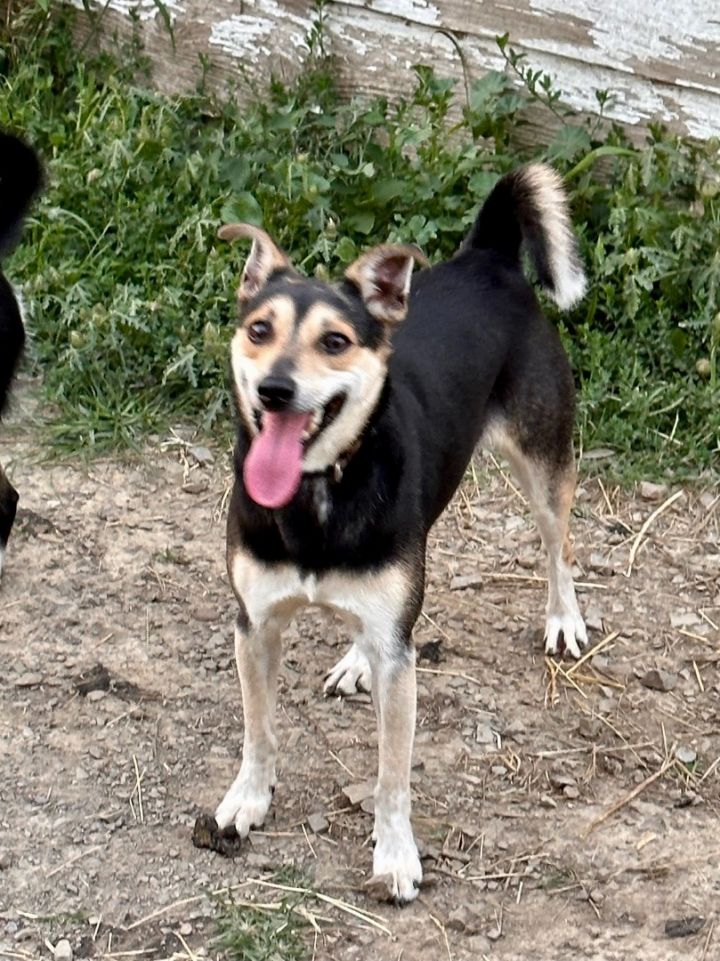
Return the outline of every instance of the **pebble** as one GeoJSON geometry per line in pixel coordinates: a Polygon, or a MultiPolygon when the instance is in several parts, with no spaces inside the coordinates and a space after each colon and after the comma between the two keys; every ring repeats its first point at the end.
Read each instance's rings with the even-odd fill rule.
{"type": "Polygon", "coordinates": [[[450,585],[450,590],[463,590],[469,588],[479,588],[482,586],[483,580],[482,576],[475,574],[473,575],[461,575],[452,578],[450,585]]]}
{"type": "Polygon", "coordinates": [[[639,494],[642,499],[649,501],[659,501],[667,497],[669,493],[668,485],[655,483],[647,481],[642,481],[639,486],[639,494]]]}
{"type": "Polygon", "coordinates": [[[61,939],[55,946],[53,954],[55,961],[73,961],[73,951],[70,942],[66,939],[61,939]]]}
{"type": "Polygon", "coordinates": [[[568,784],[563,789],[563,795],[569,799],[576,799],[580,797],[580,792],[577,786],[573,784],[568,784]]]}
{"type": "Polygon", "coordinates": [[[11,852],[4,850],[0,850],[0,871],[5,870],[11,867],[13,862],[13,858],[11,852]]]}
{"type": "Polygon", "coordinates": [[[358,805],[362,802],[373,796],[375,784],[375,781],[370,779],[359,783],[348,785],[341,790],[352,805],[358,805]]]}
{"type": "Polygon", "coordinates": [[[705,926],[705,918],[696,916],[677,919],[668,919],[665,924],[665,933],[667,937],[674,938],[687,937],[698,933],[705,926]]]}
{"type": "Polygon", "coordinates": [[[697,759],[697,754],[695,750],[689,746],[685,745],[681,745],[676,752],[676,759],[685,765],[689,765],[694,764],[697,759]]]}
{"type": "Polygon", "coordinates": [[[311,830],[316,834],[320,834],[326,832],[329,828],[329,822],[321,812],[315,812],[308,817],[308,824],[311,830]]]}
{"type": "Polygon", "coordinates": [[[20,675],[14,682],[14,686],[20,688],[26,688],[38,686],[42,683],[43,679],[41,674],[34,672],[30,672],[20,675]]]}
{"type": "Polygon", "coordinates": [[[179,932],[183,937],[187,937],[193,934],[193,926],[188,922],[184,922],[180,925],[179,932]]]}
{"type": "Polygon", "coordinates": [[[676,686],[678,682],[678,675],[668,671],[660,669],[650,669],[640,680],[641,684],[650,689],[665,692],[673,690],[676,686]]]}
{"type": "Polygon", "coordinates": [[[462,931],[471,934],[479,933],[481,929],[481,917],[467,905],[461,905],[449,913],[446,923],[446,927],[453,930],[462,931]]]}
{"type": "Polygon", "coordinates": [[[214,456],[210,450],[204,446],[193,446],[188,449],[188,452],[193,459],[200,465],[214,464],[214,456]]]}

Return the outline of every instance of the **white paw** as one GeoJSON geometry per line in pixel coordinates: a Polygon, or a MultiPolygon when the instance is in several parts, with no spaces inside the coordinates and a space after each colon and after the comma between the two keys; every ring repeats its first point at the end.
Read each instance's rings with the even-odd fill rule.
{"type": "Polygon", "coordinates": [[[414,900],[418,894],[418,888],[422,880],[422,868],[409,823],[405,829],[392,834],[385,832],[377,838],[373,859],[373,877],[370,884],[378,883],[387,889],[388,899],[401,904],[414,900]]]}
{"type": "Polygon", "coordinates": [[[272,798],[272,792],[269,786],[264,788],[254,779],[243,777],[242,771],[226,794],[216,811],[215,818],[219,829],[221,830],[233,824],[240,837],[247,837],[251,828],[257,828],[262,825],[269,810],[272,798]]]}
{"type": "Polygon", "coordinates": [[[371,670],[369,662],[357,645],[353,644],[345,656],[336,664],[327,677],[324,687],[325,694],[351,695],[361,692],[371,692],[371,670]]]}
{"type": "Polygon", "coordinates": [[[583,619],[577,608],[548,614],[545,633],[545,650],[548,655],[554,655],[564,650],[569,655],[577,659],[581,656],[582,649],[587,646],[588,641],[587,632],[583,619]]]}

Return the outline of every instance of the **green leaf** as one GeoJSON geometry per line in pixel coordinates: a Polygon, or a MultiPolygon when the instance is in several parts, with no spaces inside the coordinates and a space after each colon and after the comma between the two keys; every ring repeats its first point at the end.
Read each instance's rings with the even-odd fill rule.
{"type": "Polygon", "coordinates": [[[373,229],[375,221],[375,214],[371,211],[367,210],[363,210],[350,215],[347,219],[347,226],[352,230],[365,235],[369,234],[373,229]]]}
{"type": "Polygon", "coordinates": [[[246,191],[235,195],[226,202],[221,211],[221,218],[225,223],[244,222],[260,226],[263,222],[263,213],[260,205],[252,193],[246,191]]]}
{"type": "Polygon", "coordinates": [[[389,180],[384,180],[376,181],[372,187],[372,195],[374,200],[380,203],[385,203],[402,195],[407,190],[407,185],[405,181],[394,179],[389,180]]]}
{"type": "Polygon", "coordinates": [[[585,127],[568,124],[564,124],[548,147],[546,155],[548,160],[552,162],[560,160],[573,161],[580,155],[589,152],[591,148],[591,140],[588,132],[585,127]]]}

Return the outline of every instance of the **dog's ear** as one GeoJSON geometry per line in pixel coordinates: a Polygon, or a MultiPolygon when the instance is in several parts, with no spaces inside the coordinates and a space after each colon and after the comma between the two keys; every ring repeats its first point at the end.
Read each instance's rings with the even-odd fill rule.
{"type": "Polygon", "coordinates": [[[346,269],[344,276],[357,287],[368,311],[383,323],[396,324],[403,320],[407,312],[411,279],[414,261],[426,267],[429,263],[418,247],[410,245],[382,245],[373,248],[363,254],[346,269]]]}
{"type": "Polygon", "coordinates": [[[273,272],[291,267],[291,262],[285,253],[279,248],[265,231],[258,227],[245,223],[235,223],[222,226],[217,233],[220,239],[231,241],[239,237],[252,239],[252,247],[244,267],[240,284],[237,292],[238,300],[242,303],[246,303],[262,289],[273,272]]]}

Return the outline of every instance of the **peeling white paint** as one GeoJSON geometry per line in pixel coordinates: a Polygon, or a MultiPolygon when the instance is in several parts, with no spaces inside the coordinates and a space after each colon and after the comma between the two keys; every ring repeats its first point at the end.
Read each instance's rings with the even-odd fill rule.
{"type": "Polygon", "coordinates": [[[426,25],[441,25],[442,21],[441,11],[436,5],[428,0],[370,0],[368,8],[379,13],[389,14],[395,17],[402,18],[426,25]]]}
{"type": "MultiPolygon", "coordinates": [[[[650,60],[682,61],[692,49],[702,51],[717,50],[720,43],[720,6],[710,0],[662,0],[643,2],[636,0],[563,0],[530,0],[530,7],[539,13],[561,19],[569,16],[587,21],[589,34],[601,55],[603,64],[619,68],[631,61],[645,63],[650,60]]],[[[557,52],[578,56],[578,49],[569,44],[556,44],[557,52]]]]}
{"type": "Polygon", "coordinates": [[[267,55],[289,45],[297,49],[305,46],[307,37],[312,25],[312,19],[292,14],[275,0],[256,0],[244,3],[245,12],[217,21],[212,24],[209,42],[212,47],[217,47],[230,56],[245,59],[257,60],[263,55],[267,55]],[[272,43],[265,42],[268,38],[274,38],[272,43]]]}
{"type": "MultiPolygon", "coordinates": [[[[595,89],[608,89],[616,100],[608,115],[625,124],[645,124],[654,118],[676,123],[694,136],[705,138],[720,132],[720,0],[337,0],[326,9],[325,27],[329,50],[338,56],[344,88],[378,92],[391,97],[409,91],[413,85],[412,63],[432,64],[441,75],[463,77],[463,65],[455,45],[440,29],[454,30],[471,78],[504,66],[493,36],[509,27],[514,46],[527,52],[530,65],[551,74],[570,105],[583,111],[596,111],[595,89]]],[[[176,93],[188,87],[194,75],[188,64],[197,62],[199,35],[208,36],[209,53],[221,52],[228,58],[219,67],[227,74],[233,59],[245,65],[251,75],[264,74],[280,60],[286,65],[299,64],[315,17],[311,4],[275,0],[162,0],[176,28],[177,53],[158,54],[162,88],[176,93]],[[177,27],[192,27],[187,33],[177,27]]],[[[107,9],[128,17],[132,11],[144,24],[163,25],[157,0],[108,0],[107,9]]],[[[105,0],[90,0],[94,11],[106,8],[105,0]]],[[[67,0],[80,9],[84,0],[67,0]]]]}
{"type": "MultiPolygon", "coordinates": [[[[162,20],[161,8],[156,0],[106,0],[89,0],[90,7],[97,12],[109,10],[128,16],[132,15],[142,22],[158,19],[162,20]]],[[[162,6],[167,13],[171,23],[175,22],[177,18],[185,12],[185,3],[181,0],[161,0],[162,6]]],[[[69,4],[79,10],[85,10],[85,3],[81,0],[68,0],[69,4]]]]}

